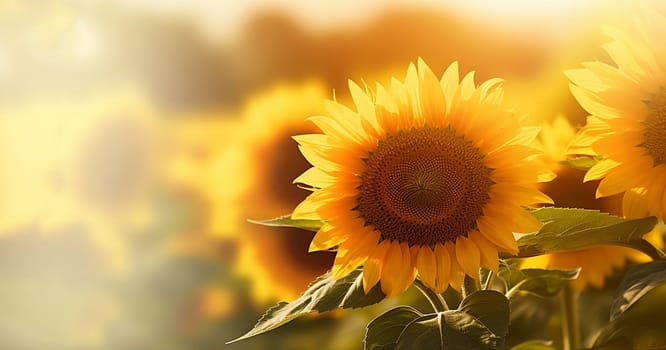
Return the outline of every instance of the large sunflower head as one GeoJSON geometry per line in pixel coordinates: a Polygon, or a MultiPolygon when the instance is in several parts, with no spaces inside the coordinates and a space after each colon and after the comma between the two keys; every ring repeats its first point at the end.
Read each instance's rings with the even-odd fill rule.
{"type": "MultiPolygon", "coordinates": [[[[553,199],[555,206],[576,208],[595,209],[615,215],[622,215],[621,197],[617,195],[604,198],[595,198],[595,191],[598,181],[583,183],[585,171],[563,164],[567,158],[567,147],[575,135],[575,130],[569,123],[566,118],[560,115],[550,122],[543,125],[536,143],[538,147],[544,150],[546,160],[548,165],[557,176],[553,181],[541,184],[540,189],[553,199]]],[[[589,248],[567,252],[552,253],[530,258],[524,259],[521,266],[531,268],[582,269],[577,279],[571,282],[573,287],[580,290],[589,285],[599,288],[603,287],[605,278],[611,274],[615,268],[622,267],[628,259],[636,260],[646,257],[640,253],[629,248],[614,246],[596,246],[589,248]]]]}
{"type": "Polygon", "coordinates": [[[349,87],[357,111],[333,101],[327,104],[328,115],[310,117],[324,133],[295,136],[304,156],[313,166],[294,181],[311,187],[314,192],[294,210],[293,218],[322,219],[327,221],[311,242],[310,250],[338,249],[332,272],[335,279],[344,276],[364,263],[363,281],[366,292],[381,280],[381,288],[391,298],[409,287],[417,274],[433,291],[442,292],[450,285],[459,289],[465,274],[477,278],[480,266],[497,271],[499,251],[517,253],[518,249],[513,232],[534,232],[541,225],[521,207],[551,200],[535,188],[537,182],[549,180],[551,174],[538,159],[539,152],[528,145],[537,134],[538,128],[522,127],[521,120],[501,107],[502,93],[501,79],[491,79],[476,87],[473,71],[460,80],[457,63],[451,64],[439,80],[424,61],[419,58],[418,65],[410,64],[404,82],[393,78],[388,89],[379,84],[374,91],[362,89],[350,80],[349,87]]]}
{"type": "Polygon", "coordinates": [[[625,31],[606,27],[606,32],[613,40],[603,46],[613,62],[609,64],[597,61],[583,63],[584,68],[570,70],[566,72],[572,83],[570,87],[575,98],[590,114],[585,127],[574,141],[572,150],[576,152],[602,156],[603,160],[590,169],[585,176],[586,181],[602,179],[596,191],[597,198],[623,193],[624,215],[630,217],[654,215],[663,219],[666,214],[666,49],[663,44],[663,34],[666,30],[666,19],[661,13],[647,13],[641,18],[636,20],[633,27],[625,31]]]}

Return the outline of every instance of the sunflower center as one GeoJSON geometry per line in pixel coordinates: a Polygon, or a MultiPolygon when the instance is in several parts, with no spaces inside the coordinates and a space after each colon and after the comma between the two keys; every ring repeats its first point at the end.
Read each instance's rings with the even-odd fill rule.
{"type": "Polygon", "coordinates": [[[646,149],[648,154],[654,159],[655,166],[666,162],[666,87],[661,86],[652,99],[646,102],[650,112],[644,122],[645,127],[644,140],[642,146],[646,149]]]}
{"type": "Polygon", "coordinates": [[[483,162],[483,155],[477,147],[450,129],[430,128],[425,127],[391,135],[378,143],[377,149],[366,159],[366,169],[362,174],[356,208],[366,223],[374,226],[381,234],[383,239],[395,240],[413,245],[431,245],[455,240],[456,236],[467,235],[468,230],[476,228],[476,220],[483,214],[482,209],[489,199],[488,190],[491,184],[490,171],[483,162]]]}

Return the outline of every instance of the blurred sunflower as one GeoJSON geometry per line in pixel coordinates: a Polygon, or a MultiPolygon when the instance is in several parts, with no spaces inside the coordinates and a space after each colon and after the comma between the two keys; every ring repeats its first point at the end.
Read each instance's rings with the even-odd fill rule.
{"type": "Polygon", "coordinates": [[[590,113],[585,127],[573,142],[572,152],[594,155],[599,155],[604,158],[586,173],[584,181],[601,180],[596,191],[596,197],[605,197],[624,192],[623,200],[624,214],[628,217],[638,217],[653,215],[663,219],[666,214],[666,49],[663,44],[663,34],[666,30],[666,18],[659,12],[646,13],[635,20],[631,29],[624,31],[608,27],[604,31],[614,40],[602,46],[616,65],[596,61],[583,63],[584,68],[570,70],[565,73],[572,82],[571,91],[583,108],[590,113]]]}
{"type": "Polygon", "coordinates": [[[296,136],[304,156],[313,166],[294,181],[311,187],[314,192],[293,211],[294,218],[323,219],[327,222],[312,240],[310,251],[338,248],[332,271],[334,278],[341,278],[364,263],[363,282],[366,292],[381,281],[381,288],[391,298],[409,287],[418,273],[425,284],[437,292],[443,292],[450,285],[459,290],[465,275],[477,278],[480,266],[496,271],[498,267],[498,251],[517,253],[518,249],[513,233],[537,230],[541,225],[520,206],[552,201],[534,187],[537,182],[550,180],[552,174],[537,162],[538,151],[528,146],[538,132],[538,128],[522,127],[520,119],[500,107],[503,92],[500,79],[492,79],[476,87],[473,72],[468,74],[460,82],[457,63],[451,64],[439,80],[421,58],[417,66],[410,64],[404,83],[394,78],[388,90],[378,84],[376,91],[364,91],[350,80],[350,90],[358,113],[336,102],[327,103],[328,116],[316,116],[309,118],[325,133],[296,136]]]}
{"type": "Polygon", "coordinates": [[[165,123],[169,136],[168,147],[169,147],[165,178],[171,195],[176,198],[171,202],[178,203],[170,228],[177,233],[173,238],[171,248],[178,252],[220,258],[224,264],[231,263],[234,244],[229,234],[229,228],[240,215],[239,210],[236,206],[225,206],[229,201],[243,193],[247,187],[245,181],[240,181],[233,186],[218,184],[220,176],[219,171],[219,164],[238,164],[243,161],[244,152],[233,152],[230,147],[225,147],[237,125],[221,111],[190,113],[165,123]]]}
{"type": "MultiPolygon", "coordinates": [[[[2,119],[3,124],[11,126],[4,141],[17,148],[2,148],[6,150],[21,149],[21,159],[17,161],[18,169],[5,169],[13,181],[3,182],[6,191],[2,197],[14,208],[2,214],[10,215],[14,212],[20,214],[15,218],[2,218],[8,226],[21,217],[23,222],[37,223],[43,232],[56,232],[74,228],[84,230],[108,252],[113,267],[122,269],[127,251],[127,233],[143,230],[152,220],[150,196],[152,186],[156,183],[159,160],[159,121],[148,103],[136,94],[127,92],[92,96],[74,101],[35,103],[22,115],[12,115],[2,119]],[[27,200],[16,195],[16,191],[36,194],[27,200]]],[[[7,160],[16,159],[7,151],[7,160]]]]}
{"type": "MultiPolygon", "coordinates": [[[[552,123],[544,123],[542,130],[536,142],[545,152],[547,161],[551,169],[557,176],[554,180],[540,185],[540,190],[552,198],[555,206],[560,207],[595,209],[615,215],[622,215],[621,196],[617,195],[596,199],[594,195],[598,181],[583,183],[585,171],[563,164],[567,158],[567,148],[570,142],[575,136],[576,131],[569,123],[566,118],[560,115],[554,119],[552,123]]],[[[589,285],[599,288],[603,287],[604,281],[614,270],[623,266],[628,259],[637,260],[642,260],[647,257],[639,252],[628,248],[613,246],[596,246],[596,247],[567,252],[555,253],[524,259],[522,266],[529,268],[544,268],[569,269],[582,268],[578,279],[571,282],[572,286],[578,290],[582,290],[585,286],[589,285]]]]}
{"type": "Polygon", "coordinates": [[[240,113],[240,117],[229,124],[225,132],[214,137],[224,140],[224,146],[218,149],[210,159],[208,172],[213,175],[205,183],[206,196],[211,199],[213,217],[222,215],[211,223],[211,232],[219,238],[233,237],[237,247],[235,268],[239,274],[249,279],[253,297],[260,302],[294,299],[310,282],[329,268],[332,261],[332,254],[321,252],[308,255],[307,246],[314,234],[300,229],[278,228],[267,228],[248,223],[246,219],[275,217],[289,212],[306,196],[307,192],[289,185],[295,177],[309,167],[299,154],[297,146],[289,136],[294,134],[314,131],[314,127],[304,122],[306,116],[323,112],[325,89],[319,82],[306,82],[301,84],[279,85],[257,95],[250,99],[240,113]]]}

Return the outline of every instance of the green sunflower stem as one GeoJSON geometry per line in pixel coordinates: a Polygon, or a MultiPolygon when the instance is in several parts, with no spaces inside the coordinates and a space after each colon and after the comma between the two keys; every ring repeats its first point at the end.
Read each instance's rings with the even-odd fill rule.
{"type": "Polygon", "coordinates": [[[492,289],[492,288],[496,275],[492,270],[489,270],[487,278],[483,287],[483,290],[488,290],[492,289]]]}
{"type": "Polygon", "coordinates": [[[576,292],[572,288],[571,284],[567,284],[563,289],[560,296],[562,320],[563,350],[574,350],[579,349],[580,345],[579,341],[580,337],[579,333],[578,310],[577,306],[578,296],[576,292]]]}
{"type": "Polygon", "coordinates": [[[414,283],[417,289],[424,295],[431,305],[436,312],[441,312],[449,310],[448,306],[442,295],[435,292],[424,284],[421,280],[417,278],[414,283]]]}

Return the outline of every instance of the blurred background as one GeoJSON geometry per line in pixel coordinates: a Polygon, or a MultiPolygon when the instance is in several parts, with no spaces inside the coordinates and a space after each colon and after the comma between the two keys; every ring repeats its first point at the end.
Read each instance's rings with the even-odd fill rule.
{"type": "MultiPolygon", "coordinates": [[[[583,125],[586,114],[571,97],[563,70],[578,67],[581,61],[608,59],[599,46],[609,40],[601,34],[601,24],[623,22],[639,6],[633,2],[585,1],[370,1],[358,2],[278,0],[273,1],[153,0],[94,1],[0,0],[0,291],[0,347],[4,349],[312,349],[361,349],[365,323],[397,302],[422,302],[411,292],[362,311],[333,313],[299,321],[256,339],[228,345],[223,344],[249,330],[266,308],[281,300],[293,299],[332,264],[332,253],[306,253],[312,232],[250,225],[246,219],[266,219],[289,213],[308,193],[290,182],[308,167],[290,136],[316,131],[304,118],[324,112],[323,99],[348,101],[347,80],[388,83],[393,75],[401,79],[409,63],[422,56],[439,76],[452,61],[459,61],[462,72],[476,71],[477,83],[493,77],[505,78],[506,103],[537,126],[563,116],[574,126],[583,125]]],[[[545,325],[554,312],[527,304],[516,305],[517,317],[541,318],[545,325]]],[[[601,304],[608,293],[592,289],[590,298],[601,304]]],[[[534,322],[514,321],[516,327],[534,327],[534,322]]],[[[538,330],[545,338],[552,337],[544,327],[538,330]]],[[[514,330],[510,343],[522,340],[514,330]]]]}

